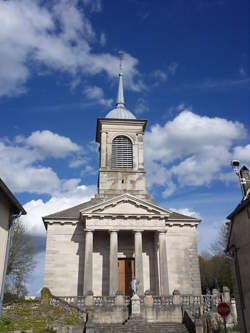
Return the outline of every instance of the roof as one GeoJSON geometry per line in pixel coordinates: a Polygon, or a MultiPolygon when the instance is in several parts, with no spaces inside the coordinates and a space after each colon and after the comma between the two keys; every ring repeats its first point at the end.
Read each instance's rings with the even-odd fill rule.
{"type": "MultiPolygon", "coordinates": [[[[80,215],[80,211],[87,208],[98,204],[111,199],[114,197],[108,198],[110,199],[104,198],[96,198],[96,197],[88,201],[80,204],[70,208],[51,214],[47,216],[43,217],[43,220],[52,219],[79,219],[80,215]]],[[[177,213],[178,212],[169,211],[169,220],[182,221],[199,222],[200,220],[196,218],[177,213]]]]}
{"type": "Polygon", "coordinates": [[[243,209],[247,206],[250,205],[250,196],[244,200],[241,201],[238,205],[227,217],[227,219],[228,219],[232,220],[235,215],[237,214],[243,209]]]}
{"type": "Polygon", "coordinates": [[[136,117],[128,110],[124,107],[116,107],[116,108],[110,111],[106,116],[106,118],[113,119],[136,119],[136,117]]]}
{"type": "Polygon", "coordinates": [[[232,233],[232,229],[234,224],[234,216],[241,212],[245,207],[250,206],[250,196],[246,199],[241,201],[238,205],[234,210],[234,211],[230,213],[227,217],[227,219],[231,220],[230,224],[229,225],[229,231],[226,250],[227,253],[230,249],[230,242],[232,233]]]}
{"type": "Polygon", "coordinates": [[[72,207],[55,213],[48,215],[43,217],[43,220],[50,219],[58,219],[62,218],[67,219],[78,219],[80,215],[80,211],[83,209],[103,201],[103,199],[98,198],[94,198],[88,201],[72,207]]]}
{"type": "Polygon", "coordinates": [[[22,213],[20,214],[25,215],[27,214],[23,207],[19,202],[14,195],[9,189],[6,184],[5,184],[1,178],[0,179],[0,190],[10,203],[12,207],[14,213],[22,213]]]}
{"type": "Polygon", "coordinates": [[[183,220],[198,221],[196,222],[201,221],[200,219],[193,217],[182,214],[172,211],[170,211],[169,221],[170,220],[183,220]]]}

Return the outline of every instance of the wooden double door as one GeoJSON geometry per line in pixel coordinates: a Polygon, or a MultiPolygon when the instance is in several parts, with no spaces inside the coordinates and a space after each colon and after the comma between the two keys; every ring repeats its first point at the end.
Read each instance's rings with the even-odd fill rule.
{"type": "Polygon", "coordinates": [[[123,259],[118,259],[118,288],[124,295],[128,296],[132,296],[131,282],[134,278],[135,266],[134,258],[121,258],[123,259]]]}

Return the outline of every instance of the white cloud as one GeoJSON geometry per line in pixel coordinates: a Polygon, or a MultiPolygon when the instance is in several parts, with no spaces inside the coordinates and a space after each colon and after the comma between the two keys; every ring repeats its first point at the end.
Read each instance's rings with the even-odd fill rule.
{"type": "Polygon", "coordinates": [[[168,77],[168,73],[164,72],[163,70],[157,69],[158,70],[154,70],[152,73],[152,76],[157,80],[162,82],[167,81],[168,77]]]}
{"type": "Polygon", "coordinates": [[[64,157],[70,153],[74,152],[78,152],[82,149],[81,148],[80,146],[72,142],[70,138],[63,136],[59,135],[48,130],[43,130],[45,131],[36,131],[34,132],[25,140],[26,144],[30,146],[38,149],[42,152],[47,155],[50,155],[56,157],[64,157]]]}
{"type": "Polygon", "coordinates": [[[191,208],[181,208],[177,209],[173,208],[168,209],[171,211],[172,211],[188,216],[196,218],[201,219],[201,217],[199,213],[195,211],[190,209],[191,208]]]}
{"type": "MultiPolygon", "coordinates": [[[[33,62],[33,69],[36,64],[45,66],[50,69],[70,73],[73,79],[81,74],[90,75],[98,74],[103,72],[112,78],[117,74],[119,67],[119,58],[108,53],[95,53],[93,50],[94,43],[98,43],[95,32],[91,23],[84,13],[84,9],[80,7],[80,0],[61,0],[54,2],[43,2],[27,0],[14,0],[4,1],[0,0],[0,20],[1,24],[0,37],[0,59],[1,63],[0,80],[0,96],[20,94],[25,91],[25,84],[29,77],[34,74],[29,64],[33,62]]],[[[126,79],[127,87],[133,90],[138,91],[144,88],[142,81],[138,79],[140,75],[136,67],[139,61],[130,55],[125,53],[124,60],[124,70],[126,73],[126,79]]],[[[100,1],[91,2],[91,6],[95,5],[95,11],[99,11],[101,5],[100,1]]]]}
{"type": "Polygon", "coordinates": [[[155,86],[159,85],[159,84],[167,81],[169,77],[170,76],[174,76],[176,72],[178,65],[176,62],[173,62],[169,64],[167,70],[157,69],[155,70],[151,73],[151,77],[155,80],[154,85],[155,86]]]}
{"type": "Polygon", "coordinates": [[[54,192],[58,188],[60,181],[56,174],[51,168],[35,164],[35,163],[40,161],[41,157],[37,152],[22,146],[16,146],[12,144],[8,144],[0,141],[0,154],[1,176],[6,183],[16,192],[22,192],[24,191],[40,193],[47,193],[54,192]]]}
{"type": "Polygon", "coordinates": [[[71,180],[66,183],[62,192],[56,195],[51,197],[48,201],[38,200],[32,200],[28,202],[23,206],[27,213],[27,215],[23,216],[21,219],[24,223],[26,230],[33,235],[37,235],[41,236],[45,235],[45,228],[41,217],[69,208],[86,201],[93,197],[96,191],[96,186],[91,186],[79,185],[79,180],[71,180]]]}
{"type": "MultiPolygon", "coordinates": [[[[56,173],[51,167],[44,165],[46,158],[50,157],[57,158],[65,158],[68,154],[72,155],[73,153],[72,159],[79,159],[84,160],[83,151],[80,146],[74,143],[68,138],[46,130],[33,132],[29,137],[17,136],[15,141],[5,140],[0,140],[0,154],[1,176],[3,179],[12,190],[16,192],[22,192],[55,194],[62,191],[66,185],[65,181],[59,178],[56,173]]],[[[88,164],[86,161],[86,167],[88,164]]]]}
{"type": "Polygon", "coordinates": [[[245,145],[247,146],[236,146],[233,151],[233,158],[236,159],[240,160],[241,164],[247,163],[245,164],[250,164],[250,144],[245,145]]]}
{"type": "Polygon", "coordinates": [[[84,89],[84,93],[86,97],[106,107],[111,107],[113,102],[113,99],[105,99],[103,89],[97,86],[89,86],[84,89]]]}
{"type": "MultiPolygon", "coordinates": [[[[161,185],[165,187],[163,194],[164,197],[171,195],[175,190],[177,181],[179,186],[195,186],[208,185],[215,179],[223,180],[224,167],[229,166],[229,162],[232,157],[232,150],[234,141],[244,138],[246,134],[246,130],[242,124],[238,122],[233,122],[223,118],[202,116],[196,114],[191,111],[186,109],[176,116],[173,120],[169,121],[163,126],[157,124],[151,127],[149,132],[145,133],[145,161],[147,170],[149,173],[149,180],[148,187],[155,185],[161,185]]],[[[248,153],[248,147],[237,147],[237,152],[241,152],[245,157],[248,153]]]]}

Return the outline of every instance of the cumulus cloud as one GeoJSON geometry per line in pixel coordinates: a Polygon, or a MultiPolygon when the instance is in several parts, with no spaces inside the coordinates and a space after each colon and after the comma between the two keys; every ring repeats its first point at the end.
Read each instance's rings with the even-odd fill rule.
{"type": "Polygon", "coordinates": [[[58,187],[60,183],[59,179],[54,171],[49,167],[39,165],[35,164],[40,161],[41,157],[38,152],[32,150],[23,146],[17,146],[10,143],[0,142],[0,154],[1,176],[3,179],[14,191],[19,192],[28,191],[26,192],[47,193],[54,192],[58,187]]]}
{"type": "Polygon", "coordinates": [[[151,127],[149,132],[145,133],[145,161],[149,176],[148,186],[159,185],[164,186],[163,196],[168,196],[174,192],[177,182],[179,186],[197,186],[208,185],[215,179],[223,180],[224,167],[228,165],[231,158],[237,153],[244,159],[248,154],[248,146],[244,147],[237,147],[232,151],[234,142],[246,136],[246,131],[243,125],[238,122],[233,122],[223,118],[202,116],[196,114],[190,110],[185,109],[172,120],[166,122],[164,126],[157,124],[151,127]]]}
{"type": "Polygon", "coordinates": [[[103,89],[97,86],[89,86],[84,89],[84,95],[88,98],[106,107],[111,107],[113,102],[113,99],[105,99],[103,89]]]}
{"type": "Polygon", "coordinates": [[[245,145],[247,146],[236,146],[233,151],[233,158],[236,159],[240,160],[240,162],[244,164],[244,163],[249,164],[250,164],[250,144],[245,145]]]}
{"type": "Polygon", "coordinates": [[[32,147],[37,148],[47,155],[50,155],[56,157],[64,157],[70,153],[73,152],[78,152],[82,149],[81,148],[80,146],[72,142],[70,138],[63,136],[59,135],[48,130],[43,130],[45,131],[36,131],[31,134],[25,141],[28,145],[32,147]]]}
{"type": "MultiPolygon", "coordinates": [[[[26,0],[14,0],[4,1],[0,0],[0,20],[1,24],[0,39],[1,46],[0,51],[1,70],[0,75],[0,96],[7,96],[19,94],[25,92],[27,80],[34,74],[29,64],[46,66],[50,70],[65,72],[71,74],[73,80],[80,73],[83,75],[94,75],[104,72],[109,78],[113,78],[117,74],[119,66],[119,58],[108,53],[94,53],[93,48],[94,44],[99,42],[93,27],[80,4],[80,0],[62,0],[50,2],[45,2],[26,0]]],[[[126,79],[127,87],[136,91],[143,89],[144,85],[139,78],[140,74],[137,69],[138,60],[125,52],[124,61],[124,69],[126,73],[126,79]]],[[[93,11],[101,11],[101,1],[84,1],[86,5],[90,5],[93,11]]]]}
{"type": "Polygon", "coordinates": [[[81,147],[68,138],[46,130],[44,131],[35,131],[29,137],[20,136],[15,139],[17,140],[0,140],[0,154],[1,176],[6,183],[16,192],[22,192],[54,194],[63,189],[66,183],[60,179],[54,170],[49,166],[44,165],[44,161],[49,157],[58,158],[64,158],[69,155],[73,154],[73,158],[83,159],[83,151],[81,147]]]}
{"type": "Polygon", "coordinates": [[[27,215],[21,217],[26,229],[30,234],[38,236],[45,236],[45,229],[44,225],[42,221],[42,217],[71,207],[84,202],[88,200],[93,197],[96,192],[96,186],[91,186],[79,185],[80,180],[71,180],[66,183],[61,192],[54,196],[52,196],[49,200],[45,201],[41,199],[37,200],[32,200],[28,202],[23,206],[26,211],[27,215]]]}

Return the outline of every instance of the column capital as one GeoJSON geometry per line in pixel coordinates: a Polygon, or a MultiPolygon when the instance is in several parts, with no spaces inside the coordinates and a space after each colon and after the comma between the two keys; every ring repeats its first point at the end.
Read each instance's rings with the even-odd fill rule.
{"type": "Polygon", "coordinates": [[[133,232],[136,233],[141,233],[145,230],[143,229],[133,229],[133,232]]]}
{"type": "Polygon", "coordinates": [[[121,230],[117,229],[109,229],[108,232],[110,233],[114,232],[117,233],[121,230]]]}

